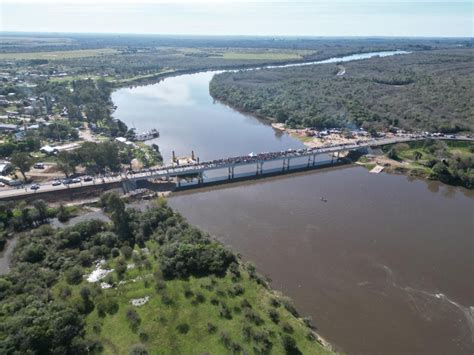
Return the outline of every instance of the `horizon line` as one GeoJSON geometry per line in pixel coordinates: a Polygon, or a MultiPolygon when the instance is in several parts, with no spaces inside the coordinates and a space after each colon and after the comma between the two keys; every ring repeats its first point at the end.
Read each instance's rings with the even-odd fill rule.
{"type": "Polygon", "coordinates": [[[272,38],[299,38],[303,37],[308,38],[350,38],[354,39],[359,38],[380,38],[393,39],[397,38],[414,39],[474,39],[474,35],[468,36],[435,36],[413,35],[331,35],[312,35],[308,34],[294,35],[251,34],[253,35],[245,34],[189,34],[169,33],[171,34],[159,33],[119,32],[70,32],[48,31],[28,31],[6,30],[1,30],[0,35],[7,34],[35,34],[66,35],[120,35],[143,36],[167,36],[174,37],[172,36],[197,37],[214,37],[218,38],[229,37],[258,37],[263,38],[267,37],[272,38]]]}

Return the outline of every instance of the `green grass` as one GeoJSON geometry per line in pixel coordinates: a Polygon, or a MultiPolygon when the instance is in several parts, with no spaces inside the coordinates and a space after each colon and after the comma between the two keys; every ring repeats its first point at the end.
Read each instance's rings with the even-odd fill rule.
{"type": "Polygon", "coordinates": [[[90,57],[109,54],[114,54],[119,52],[112,48],[103,48],[101,49],[86,49],[82,50],[60,51],[38,52],[32,52],[10,53],[0,53],[0,60],[21,60],[44,59],[52,60],[61,59],[68,59],[75,58],[90,57]]]}
{"type": "MultiPolygon", "coordinates": [[[[126,354],[132,345],[142,342],[151,354],[223,354],[232,352],[225,347],[221,340],[220,332],[226,332],[234,342],[238,343],[249,353],[253,353],[253,347],[258,344],[253,340],[246,341],[241,329],[246,325],[251,325],[255,331],[269,330],[273,354],[284,354],[280,335],[285,334],[281,325],[286,321],[293,329],[292,336],[303,354],[331,354],[316,341],[307,339],[309,330],[303,322],[289,313],[282,304],[276,308],[270,305],[270,299],[282,297],[268,290],[249,277],[248,272],[241,265],[241,278],[238,282],[244,289],[244,293],[238,296],[230,295],[229,292],[234,284],[229,274],[224,277],[211,276],[199,278],[192,277],[186,280],[174,280],[166,281],[166,289],[158,291],[154,289],[155,281],[152,273],[157,267],[157,263],[151,255],[147,258],[153,265],[151,270],[145,269],[140,271],[136,268],[128,270],[125,277],[126,283],[115,288],[102,290],[102,295],[96,296],[116,300],[119,306],[118,312],[101,318],[95,308],[86,318],[86,332],[89,337],[99,339],[104,347],[104,354],[126,354]],[[245,318],[241,302],[245,299],[250,303],[254,312],[263,319],[264,323],[258,326],[251,323],[245,318]],[[132,331],[125,311],[132,307],[139,315],[141,321],[137,331],[132,331]],[[219,314],[219,306],[211,303],[213,298],[225,303],[231,309],[232,319],[221,318],[219,314]],[[145,306],[133,307],[130,303],[131,299],[149,296],[150,300],[145,306]],[[280,321],[277,325],[269,319],[268,312],[273,307],[280,315],[280,321]],[[188,334],[181,334],[176,327],[184,322],[190,326],[188,334]],[[217,327],[216,332],[210,334],[208,330],[209,321],[217,327]],[[197,304],[195,295],[199,293],[205,297],[205,301],[197,304]],[[139,333],[146,333],[149,338],[145,341],[140,340],[139,333]],[[174,302],[167,305],[163,301],[164,294],[174,302]],[[185,297],[186,288],[193,293],[192,297],[185,297]],[[141,276],[143,280],[132,282],[137,276],[141,276]],[[94,331],[98,324],[101,328],[100,333],[94,331]],[[234,307],[241,307],[240,312],[234,307]],[[148,285],[143,281],[148,279],[148,285]]],[[[83,287],[92,285],[83,280],[81,284],[73,287],[73,293],[68,302],[80,302],[79,290],[83,287]]],[[[153,242],[149,242],[148,246],[153,253],[159,247],[153,242]]],[[[63,280],[55,288],[56,292],[65,284],[63,280]]],[[[112,268],[114,262],[110,262],[112,268]]]]}

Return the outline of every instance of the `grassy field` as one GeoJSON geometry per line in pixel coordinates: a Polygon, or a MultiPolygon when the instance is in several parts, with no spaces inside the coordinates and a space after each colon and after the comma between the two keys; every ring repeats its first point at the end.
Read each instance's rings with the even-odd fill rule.
{"type": "MultiPolygon", "coordinates": [[[[224,277],[207,277],[165,281],[163,289],[156,291],[153,271],[158,267],[154,255],[158,247],[155,242],[148,242],[147,246],[151,252],[148,259],[152,267],[148,269],[128,269],[121,285],[114,272],[114,283],[119,286],[102,290],[98,288],[91,293],[100,292],[93,300],[107,299],[115,301],[118,305],[118,311],[101,317],[95,308],[86,318],[86,331],[89,336],[98,338],[104,346],[104,354],[126,354],[133,344],[143,344],[150,354],[210,354],[239,353],[254,353],[254,347],[260,347],[260,343],[254,337],[266,337],[272,344],[272,354],[284,354],[282,335],[287,334],[296,340],[297,346],[303,354],[330,354],[331,352],[309,338],[310,330],[301,319],[295,317],[284,307],[284,298],[258,284],[241,264],[241,278],[237,281],[232,279],[229,273],[224,277]],[[251,305],[251,311],[262,319],[257,323],[249,321],[244,314],[250,312],[241,304],[245,300],[251,305]],[[127,318],[127,311],[134,309],[139,316],[139,325],[133,328],[127,318]],[[139,307],[132,306],[129,300],[149,296],[149,303],[139,307]],[[233,352],[224,343],[225,333],[236,349],[239,344],[241,350],[233,352]],[[251,339],[246,338],[243,332],[244,326],[249,326],[255,336],[251,339]],[[271,320],[268,313],[273,308],[279,315],[278,324],[271,320]],[[230,312],[229,317],[219,316],[223,303],[230,312]],[[233,292],[237,283],[244,290],[240,295],[233,292]],[[278,306],[270,304],[272,299],[281,300],[278,306]],[[190,329],[180,330],[177,327],[184,324],[190,329]]],[[[81,284],[74,286],[70,302],[81,302],[80,289],[92,285],[84,280],[81,284]]],[[[55,286],[55,293],[67,285],[64,281],[55,286]]],[[[114,268],[114,261],[110,261],[108,267],[114,268]]]]}
{"type": "Polygon", "coordinates": [[[86,49],[82,50],[60,51],[36,52],[9,53],[0,53],[0,60],[23,60],[44,59],[51,60],[90,57],[118,53],[118,51],[112,48],[103,48],[101,49],[86,49]]]}

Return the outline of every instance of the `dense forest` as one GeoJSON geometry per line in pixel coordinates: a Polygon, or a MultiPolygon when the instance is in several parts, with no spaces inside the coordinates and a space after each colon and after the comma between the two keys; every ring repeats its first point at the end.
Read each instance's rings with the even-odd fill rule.
{"type": "MultiPolygon", "coordinates": [[[[165,354],[190,353],[321,354],[330,352],[318,343],[310,321],[300,319],[292,303],[286,298],[271,291],[265,279],[257,273],[252,265],[240,262],[236,255],[206,234],[188,224],[181,216],[170,209],[164,200],[157,201],[145,209],[128,208],[118,195],[109,193],[102,196],[99,204],[110,217],[111,223],[98,220],[88,220],[66,228],[56,229],[46,222],[53,216],[44,203],[36,203],[26,214],[36,216],[32,222],[23,221],[23,213],[14,218],[21,226],[11,228],[34,228],[20,234],[11,271],[0,278],[0,354],[54,354],[127,353],[134,354],[161,353],[165,354]],[[91,281],[91,275],[99,271],[104,275],[96,281],[91,281]]],[[[16,208],[3,210],[3,214],[18,213],[16,208]]]]}
{"type": "Polygon", "coordinates": [[[472,101],[474,94],[474,79],[473,52],[470,48],[457,50],[416,52],[410,54],[343,63],[251,71],[227,72],[214,76],[210,86],[210,91],[212,96],[240,109],[285,123],[290,127],[313,127],[318,128],[356,126],[377,130],[395,127],[411,130],[425,130],[435,132],[451,133],[474,130],[474,112],[472,101]]]}

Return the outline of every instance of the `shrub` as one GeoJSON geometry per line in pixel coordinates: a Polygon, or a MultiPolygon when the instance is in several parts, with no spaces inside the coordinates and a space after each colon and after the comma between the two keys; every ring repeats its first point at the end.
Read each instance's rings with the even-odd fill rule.
{"type": "Polygon", "coordinates": [[[270,309],[268,313],[271,320],[276,324],[278,324],[279,320],[279,314],[276,310],[272,309],[270,309]]]}
{"type": "Polygon", "coordinates": [[[223,302],[221,302],[219,309],[219,314],[221,318],[230,319],[232,319],[232,315],[230,310],[227,305],[223,302]]]}
{"type": "Polygon", "coordinates": [[[135,332],[138,328],[141,322],[141,320],[138,314],[134,309],[130,308],[129,307],[126,311],[126,317],[133,332],[134,331],[135,332]]]}
{"type": "Polygon", "coordinates": [[[117,257],[120,255],[120,252],[118,248],[115,247],[111,249],[111,253],[112,257],[116,258],[117,257]]]}
{"type": "Polygon", "coordinates": [[[285,321],[286,322],[282,322],[281,326],[283,331],[287,333],[293,333],[293,328],[289,323],[285,321]]]}
{"type": "Polygon", "coordinates": [[[140,332],[139,335],[139,337],[140,341],[145,342],[149,340],[149,338],[148,334],[144,332],[140,332]]]}
{"type": "Polygon", "coordinates": [[[156,280],[155,284],[155,288],[156,292],[160,293],[159,292],[166,289],[166,285],[165,281],[161,280],[156,280]]]}
{"type": "Polygon", "coordinates": [[[148,353],[144,345],[142,344],[136,344],[131,347],[129,351],[129,355],[148,355],[148,353]]]}
{"type": "Polygon", "coordinates": [[[209,322],[207,326],[208,330],[209,333],[212,334],[216,332],[217,331],[217,327],[212,323],[209,322]]]}
{"type": "Polygon", "coordinates": [[[206,299],[205,300],[205,296],[201,293],[199,291],[196,295],[196,299],[195,297],[197,303],[204,303],[206,299]]]}
{"type": "Polygon", "coordinates": [[[161,298],[162,299],[162,303],[165,305],[172,305],[174,302],[172,298],[168,295],[167,294],[163,294],[161,298]]]}
{"type": "Polygon", "coordinates": [[[298,348],[295,339],[288,335],[283,335],[282,339],[284,350],[285,348],[285,353],[289,355],[300,354],[301,354],[301,352],[298,348]]]}
{"type": "Polygon", "coordinates": [[[188,333],[190,328],[188,324],[186,323],[182,323],[180,324],[175,328],[180,332],[178,333],[184,334],[188,333]]]}
{"type": "Polygon", "coordinates": [[[133,249],[129,246],[127,245],[120,247],[120,250],[125,259],[127,259],[127,260],[131,258],[133,253],[133,249]]]}
{"type": "Polygon", "coordinates": [[[270,304],[271,306],[276,308],[280,307],[281,303],[280,302],[277,298],[271,298],[270,300],[270,304]]]}
{"type": "Polygon", "coordinates": [[[298,312],[290,299],[286,297],[282,297],[281,300],[282,303],[286,310],[288,310],[293,316],[297,317],[299,316],[298,312]]]}
{"type": "Polygon", "coordinates": [[[260,325],[264,323],[263,319],[251,309],[249,308],[245,308],[244,313],[245,318],[249,321],[257,325],[260,325]]]}
{"type": "Polygon", "coordinates": [[[230,335],[226,332],[221,332],[220,335],[220,340],[226,348],[229,348],[231,344],[231,340],[230,335]]]}
{"type": "Polygon", "coordinates": [[[78,266],[74,266],[66,271],[65,274],[66,280],[68,284],[74,285],[78,284],[82,281],[83,275],[83,269],[78,266]]]}
{"type": "Polygon", "coordinates": [[[105,304],[101,302],[102,303],[98,303],[96,307],[98,314],[98,316],[102,318],[106,316],[107,308],[105,304]]]}
{"type": "Polygon", "coordinates": [[[234,285],[233,285],[231,290],[229,292],[230,295],[234,296],[238,296],[243,294],[244,293],[244,289],[241,284],[236,284],[234,285]]]}

